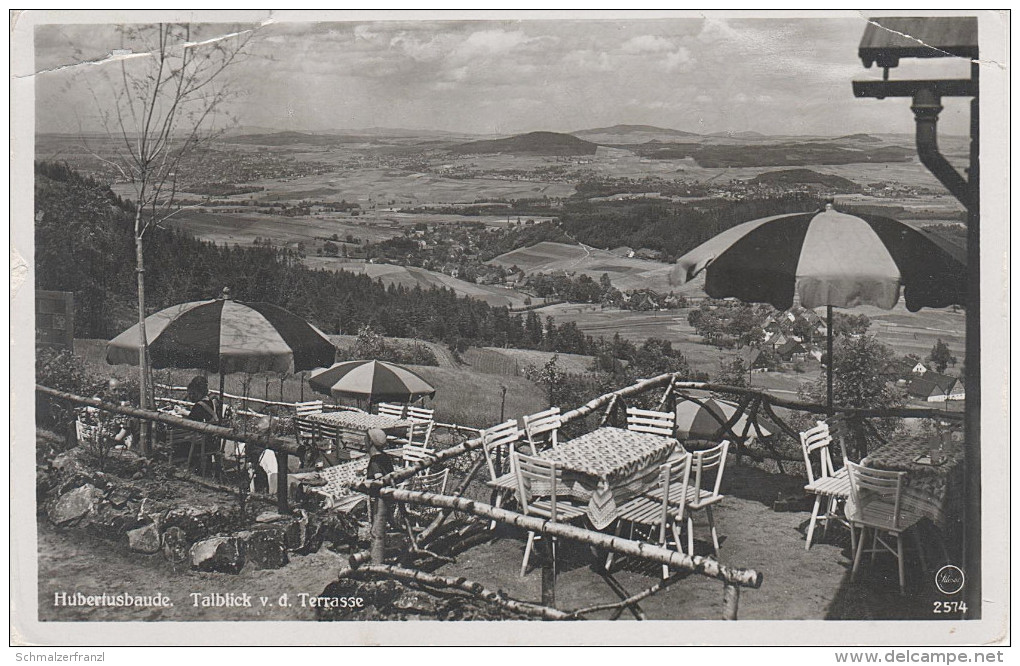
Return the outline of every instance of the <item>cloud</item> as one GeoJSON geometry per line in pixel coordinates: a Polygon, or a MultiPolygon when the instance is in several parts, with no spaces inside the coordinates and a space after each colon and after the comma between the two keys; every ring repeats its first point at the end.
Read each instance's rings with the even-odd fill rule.
{"type": "Polygon", "coordinates": [[[674,50],[675,46],[670,40],[660,36],[647,34],[631,38],[620,47],[622,52],[630,54],[657,53],[674,50]]]}

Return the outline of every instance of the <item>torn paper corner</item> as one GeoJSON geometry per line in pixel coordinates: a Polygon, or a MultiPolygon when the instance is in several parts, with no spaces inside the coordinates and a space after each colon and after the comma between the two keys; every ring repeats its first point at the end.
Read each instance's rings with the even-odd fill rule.
{"type": "Polygon", "coordinates": [[[11,289],[10,296],[13,301],[15,296],[27,278],[28,274],[28,264],[18,251],[12,246],[10,249],[10,259],[11,289]]]}

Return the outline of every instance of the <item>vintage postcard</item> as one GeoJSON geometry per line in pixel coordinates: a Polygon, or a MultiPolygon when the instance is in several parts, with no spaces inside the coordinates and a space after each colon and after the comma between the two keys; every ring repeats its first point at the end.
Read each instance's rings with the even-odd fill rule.
{"type": "Polygon", "coordinates": [[[11,12],[12,643],[25,646],[495,644],[986,646],[1008,642],[1009,580],[1008,274],[1007,115],[1009,12],[355,11],[35,11],[11,12]]]}

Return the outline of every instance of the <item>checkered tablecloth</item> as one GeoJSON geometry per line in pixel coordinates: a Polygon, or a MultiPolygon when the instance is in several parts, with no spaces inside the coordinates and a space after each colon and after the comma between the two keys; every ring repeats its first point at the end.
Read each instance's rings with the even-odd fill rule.
{"type": "Polygon", "coordinates": [[[386,416],[354,411],[334,411],[307,415],[308,420],[338,427],[366,432],[375,428],[389,432],[395,430],[406,429],[411,425],[411,421],[386,416]]]}
{"type": "MultiPolygon", "coordinates": [[[[539,454],[541,458],[562,462],[563,484],[559,494],[587,503],[586,514],[596,530],[608,527],[618,517],[620,505],[651,487],[658,481],[659,467],[679,445],[676,439],[615,428],[598,429],[539,454]]],[[[540,494],[544,490],[536,487],[532,491],[540,494]]]]}
{"type": "Polygon", "coordinates": [[[311,472],[288,475],[290,484],[308,483],[310,492],[323,495],[329,500],[328,507],[336,506],[345,504],[344,500],[360,494],[353,490],[352,485],[365,480],[369,458],[366,456],[344,463],[311,472]],[[321,481],[325,481],[325,485],[318,485],[321,481]]]}
{"type": "Polygon", "coordinates": [[[943,532],[953,533],[958,529],[962,514],[964,471],[964,458],[962,441],[955,439],[945,444],[946,461],[940,465],[934,466],[916,462],[918,457],[930,452],[931,446],[930,438],[920,435],[909,435],[899,437],[874,450],[862,461],[865,465],[878,469],[907,472],[901,506],[906,510],[931,519],[943,532]]]}

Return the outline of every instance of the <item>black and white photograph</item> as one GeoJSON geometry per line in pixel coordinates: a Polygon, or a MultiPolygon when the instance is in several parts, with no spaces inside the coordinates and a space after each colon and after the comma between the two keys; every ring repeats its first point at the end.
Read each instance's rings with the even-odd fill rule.
{"type": "Polygon", "coordinates": [[[365,645],[374,644],[999,646],[1009,638],[1008,209],[1009,11],[348,11],[31,11],[11,12],[11,633],[13,645],[365,645]]]}

